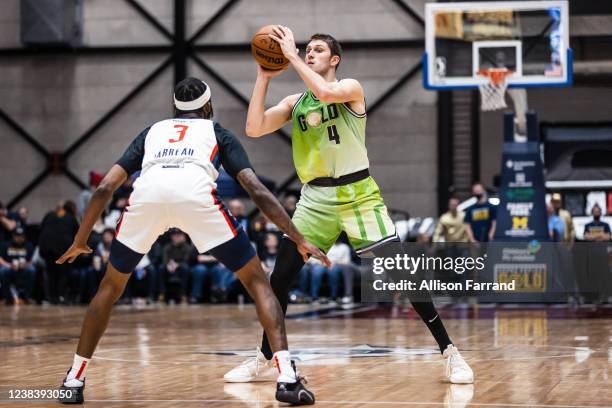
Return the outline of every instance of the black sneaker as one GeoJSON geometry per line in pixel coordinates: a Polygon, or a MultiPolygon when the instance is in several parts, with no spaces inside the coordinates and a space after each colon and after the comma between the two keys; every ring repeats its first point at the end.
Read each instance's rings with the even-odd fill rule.
{"type": "Polygon", "coordinates": [[[315,402],[315,397],[313,393],[307,389],[304,384],[307,382],[305,378],[297,376],[297,371],[293,359],[291,363],[293,369],[296,374],[297,381],[294,383],[287,383],[277,382],[276,400],[294,405],[313,405],[315,402]]]}
{"type": "Polygon", "coordinates": [[[61,395],[58,397],[58,401],[63,404],[84,404],[84,394],[85,380],[83,381],[83,385],[79,387],[69,387],[64,385],[66,379],[65,377],[59,390],[61,395]]]}

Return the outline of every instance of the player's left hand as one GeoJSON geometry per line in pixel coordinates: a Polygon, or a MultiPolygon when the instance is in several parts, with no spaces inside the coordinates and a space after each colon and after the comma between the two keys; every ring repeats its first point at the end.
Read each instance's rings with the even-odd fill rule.
{"type": "Polygon", "coordinates": [[[58,264],[62,264],[68,261],[68,263],[73,263],[79,255],[84,254],[88,254],[92,253],[92,249],[85,244],[79,244],[74,242],[69,248],[56,262],[58,264]]]}
{"type": "Polygon", "coordinates": [[[283,53],[286,58],[295,57],[298,55],[298,52],[292,31],[286,26],[276,25],[273,29],[274,34],[269,34],[269,37],[275,41],[279,44],[283,53]]]}
{"type": "Polygon", "coordinates": [[[331,268],[331,262],[325,254],[320,249],[313,245],[309,242],[305,240],[301,241],[303,242],[296,243],[298,250],[302,256],[305,262],[307,262],[310,255],[322,262],[326,267],[331,268]]]}

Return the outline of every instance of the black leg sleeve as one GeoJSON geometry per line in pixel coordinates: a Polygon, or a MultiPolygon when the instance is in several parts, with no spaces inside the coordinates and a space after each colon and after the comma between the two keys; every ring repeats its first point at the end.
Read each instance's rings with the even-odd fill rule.
{"type": "MultiPolygon", "coordinates": [[[[425,290],[419,290],[417,291],[407,291],[407,295],[414,309],[419,315],[428,328],[438,344],[441,351],[443,353],[447,346],[452,343],[437,311],[434,305],[429,291],[425,290]]],[[[390,255],[387,250],[388,247],[383,246],[374,250],[374,254],[377,256],[385,257],[390,255]]],[[[416,279],[415,283],[420,287],[420,279],[416,279]]]]}
{"type": "MultiPolygon", "coordinates": [[[[287,238],[283,238],[281,241],[274,269],[270,278],[270,283],[274,293],[278,299],[284,315],[287,312],[289,290],[291,286],[304,264],[303,258],[299,252],[295,243],[287,238]]],[[[261,350],[267,359],[271,359],[273,354],[269,343],[264,331],[262,342],[261,350]]]]}
{"type": "Polygon", "coordinates": [[[414,309],[419,315],[430,331],[437,342],[442,353],[452,341],[450,339],[428,291],[408,291],[408,297],[411,302],[414,309]]]}

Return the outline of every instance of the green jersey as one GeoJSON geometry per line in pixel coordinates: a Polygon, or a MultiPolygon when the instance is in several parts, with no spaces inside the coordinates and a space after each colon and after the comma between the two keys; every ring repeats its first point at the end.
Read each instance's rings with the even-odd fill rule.
{"type": "Polygon", "coordinates": [[[362,170],[367,169],[369,164],[365,142],[366,114],[358,114],[352,111],[347,103],[324,103],[320,101],[308,89],[299,99],[293,107],[292,116],[293,121],[292,140],[293,159],[296,170],[301,182],[305,184],[314,179],[321,177],[331,177],[335,178],[362,170]]]}

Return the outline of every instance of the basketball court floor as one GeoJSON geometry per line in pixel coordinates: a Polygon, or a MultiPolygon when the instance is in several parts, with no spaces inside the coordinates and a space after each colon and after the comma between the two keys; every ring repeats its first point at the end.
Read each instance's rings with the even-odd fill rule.
{"type": "MultiPolygon", "coordinates": [[[[391,407],[410,406],[453,407],[612,407],[612,391],[609,378],[612,374],[612,308],[590,306],[573,309],[564,305],[550,306],[532,304],[470,307],[446,306],[440,310],[451,336],[475,371],[476,379],[474,385],[451,385],[444,381],[442,360],[428,331],[409,306],[365,304],[344,308],[336,306],[290,306],[288,324],[290,347],[317,398],[317,406],[344,407],[391,407]]],[[[88,372],[85,405],[105,407],[176,407],[199,406],[224,407],[270,407],[283,406],[274,400],[274,383],[228,384],[221,378],[226,371],[253,354],[260,339],[260,329],[252,304],[213,306],[118,306],[88,372]]],[[[85,310],[79,307],[54,307],[24,306],[4,309],[0,316],[0,406],[23,407],[57,407],[52,400],[25,401],[9,400],[10,391],[22,389],[56,389],[72,360],[85,310]]]]}

